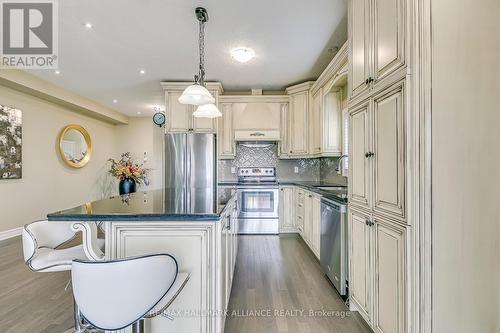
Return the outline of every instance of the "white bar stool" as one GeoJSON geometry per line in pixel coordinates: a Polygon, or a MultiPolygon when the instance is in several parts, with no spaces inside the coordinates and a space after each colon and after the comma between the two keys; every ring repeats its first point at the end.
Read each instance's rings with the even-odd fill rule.
{"type": "Polygon", "coordinates": [[[189,279],[190,273],[178,273],[178,265],[175,258],[167,254],[153,254],[144,256],[108,261],[89,261],[77,260],[73,261],[72,276],[72,281],[74,296],[82,315],[88,323],[98,330],[113,331],[123,329],[132,325],[133,333],[144,333],[144,318],[150,318],[162,314],[168,318],[169,316],[163,313],[172,303],[182,290],[189,279]]]}
{"type": "MultiPolygon", "coordinates": [[[[58,272],[71,270],[73,259],[93,259],[88,257],[83,244],[63,249],[61,247],[75,238],[76,234],[79,230],[73,227],[73,222],[50,222],[46,220],[41,220],[25,225],[22,232],[23,248],[23,252],[25,263],[32,271],[39,272],[58,272]]],[[[75,324],[75,328],[78,333],[83,330],[77,306],[76,305],[74,310],[75,324]]],[[[101,254],[104,247],[104,239],[96,239],[97,247],[101,254]]]]}

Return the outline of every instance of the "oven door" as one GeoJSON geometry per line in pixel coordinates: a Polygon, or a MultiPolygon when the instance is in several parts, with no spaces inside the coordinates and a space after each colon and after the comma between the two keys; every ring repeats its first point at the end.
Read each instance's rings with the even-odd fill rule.
{"type": "Polygon", "coordinates": [[[265,218],[278,219],[278,201],[279,195],[277,187],[269,188],[271,187],[260,187],[255,186],[251,187],[238,188],[239,204],[239,218],[244,219],[263,219],[265,218]]]}

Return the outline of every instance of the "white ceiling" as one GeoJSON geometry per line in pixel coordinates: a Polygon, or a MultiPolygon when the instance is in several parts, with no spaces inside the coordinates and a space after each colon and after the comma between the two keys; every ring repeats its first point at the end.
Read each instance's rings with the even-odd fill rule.
{"type": "Polygon", "coordinates": [[[197,71],[198,61],[197,39],[198,35],[198,24],[194,14],[194,7],[201,6],[207,8],[210,18],[206,28],[206,68],[208,81],[221,81],[226,90],[246,90],[252,88],[262,88],[266,90],[280,90],[291,84],[318,77],[334,55],[327,50],[335,46],[341,47],[347,38],[347,0],[209,0],[196,2],[191,0],[59,0],[59,63],[61,74],[57,75],[51,70],[36,70],[31,73],[131,116],[152,114],[153,105],[162,105],[163,97],[159,82],[166,80],[190,81],[197,71]],[[257,57],[244,65],[236,62],[228,55],[231,48],[244,45],[253,48],[257,57]],[[92,22],[93,28],[89,30],[84,27],[84,22],[92,22]],[[145,69],[146,75],[139,75],[139,69],[145,69]]]}

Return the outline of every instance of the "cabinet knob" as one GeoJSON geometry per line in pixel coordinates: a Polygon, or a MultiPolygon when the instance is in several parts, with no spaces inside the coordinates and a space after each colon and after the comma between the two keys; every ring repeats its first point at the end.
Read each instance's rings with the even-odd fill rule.
{"type": "Polygon", "coordinates": [[[366,153],[365,154],[366,159],[367,158],[371,157],[375,155],[373,152],[368,152],[366,153]]]}
{"type": "Polygon", "coordinates": [[[368,77],[365,81],[365,85],[368,85],[369,84],[369,80],[368,77]]]}

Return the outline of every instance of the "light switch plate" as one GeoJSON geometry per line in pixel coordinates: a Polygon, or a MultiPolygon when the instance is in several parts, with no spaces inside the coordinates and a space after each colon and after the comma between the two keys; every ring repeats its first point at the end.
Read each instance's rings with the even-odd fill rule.
{"type": "Polygon", "coordinates": [[[236,168],[235,167],[231,167],[231,173],[234,174],[236,173],[236,168]]]}
{"type": "Polygon", "coordinates": [[[294,168],[294,172],[297,173],[299,173],[299,169],[296,165],[294,168]]]}

